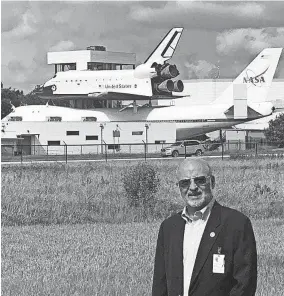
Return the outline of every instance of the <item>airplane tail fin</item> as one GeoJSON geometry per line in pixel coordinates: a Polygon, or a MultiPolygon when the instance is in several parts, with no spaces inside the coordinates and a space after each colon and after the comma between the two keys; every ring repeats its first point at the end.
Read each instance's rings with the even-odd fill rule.
{"type": "Polygon", "coordinates": [[[172,28],[167,34],[154,50],[146,60],[144,63],[145,64],[149,65],[151,68],[154,63],[161,64],[162,64],[171,58],[176,48],[182,33],[183,29],[184,28],[172,28]]]}
{"type": "Polygon", "coordinates": [[[271,86],[272,82],[279,60],[283,48],[266,48],[251,62],[233,82],[212,104],[227,104],[231,106],[236,104],[238,105],[240,104],[244,106],[244,104],[256,103],[265,102],[267,98],[268,92],[271,86]]]}

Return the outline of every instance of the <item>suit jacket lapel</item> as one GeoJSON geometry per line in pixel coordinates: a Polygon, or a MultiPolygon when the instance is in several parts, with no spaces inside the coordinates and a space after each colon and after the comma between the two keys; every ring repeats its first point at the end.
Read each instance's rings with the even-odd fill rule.
{"type": "Polygon", "coordinates": [[[218,236],[221,227],[219,227],[221,222],[221,206],[219,203],[215,202],[212,208],[211,213],[207,222],[199,247],[194,267],[191,280],[189,291],[193,288],[196,281],[197,277],[201,270],[215,241],[218,236]]]}
{"type": "Polygon", "coordinates": [[[179,212],[177,218],[175,222],[172,236],[172,240],[173,244],[175,247],[173,251],[174,258],[173,262],[176,275],[178,281],[177,284],[178,287],[183,287],[183,242],[184,238],[185,222],[181,216],[181,212],[179,212]]]}

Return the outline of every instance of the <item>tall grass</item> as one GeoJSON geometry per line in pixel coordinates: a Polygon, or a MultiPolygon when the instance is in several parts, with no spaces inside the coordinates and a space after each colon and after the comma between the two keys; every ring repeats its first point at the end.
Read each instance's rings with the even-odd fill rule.
{"type": "MultiPolygon", "coordinates": [[[[122,175],[132,166],[134,162],[124,162],[73,164],[43,164],[27,166],[2,166],[2,225],[10,226],[15,225],[91,223],[95,222],[122,223],[136,221],[151,221],[163,218],[182,208],[183,204],[176,186],[176,169],[181,160],[167,161],[151,160],[151,164],[155,166],[162,184],[156,194],[158,200],[154,209],[145,215],[145,209],[135,208],[129,208],[122,182],[122,175]]],[[[282,199],[284,195],[284,159],[241,159],[239,160],[210,160],[217,182],[215,192],[216,199],[223,204],[239,209],[251,217],[256,219],[274,217],[280,217],[284,215],[284,207],[282,199]]]]}
{"type": "MultiPolygon", "coordinates": [[[[2,228],[2,295],[24,295],[53,295],[68,296],[72,295],[97,296],[101,295],[108,296],[132,296],[151,295],[151,290],[153,271],[155,248],[158,230],[159,222],[149,223],[110,224],[102,223],[90,224],[44,226],[6,227],[2,228]]],[[[284,284],[283,278],[284,268],[283,242],[284,230],[283,220],[275,219],[267,219],[263,221],[252,221],[256,236],[258,252],[258,279],[257,296],[283,296],[284,284]]]]}
{"type": "MultiPolygon", "coordinates": [[[[20,225],[15,227],[2,227],[2,295],[9,295],[122,295],[129,295],[133,296],[150,295],[156,239],[160,221],[172,212],[182,208],[183,204],[176,186],[175,172],[180,160],[166,161],[151,161],[159,173],[161,184],[156,194],[159,201],[156,205],[154,212],[142,213],[140,209],[129,208],[122,184],[122,175],[133,163],[114,162],[107,165],[100,163],[69,165],[56,164],[15,167],[2,166],[2,222],[3,226],[20,225]],[[145,221],[142,223],[130,223],[134,221],[145,221]]],[[[253,226],[255,231],[258,251],[258,281],[257,296],[283,295],[284,286],[283,277],[284,270],[283,241],[284,230],[283,213],[284,159],[240,159],[238,160],[210,160],[217,182],[215,196],[221,203],[241,210],[252,218],[253,226]]]]}

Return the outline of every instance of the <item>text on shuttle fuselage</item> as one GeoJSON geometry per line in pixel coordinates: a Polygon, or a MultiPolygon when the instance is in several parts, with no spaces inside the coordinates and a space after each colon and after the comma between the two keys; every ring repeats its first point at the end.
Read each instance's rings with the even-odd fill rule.
{"type": "Polygon", "coordinates": [[[102,85],[99,85],[100,88],[104,88],[109,89],[109,88],[113,89],[128,88],[137,88],[137,84],[132,85],[130,84],[106,84],[102,85]]]}

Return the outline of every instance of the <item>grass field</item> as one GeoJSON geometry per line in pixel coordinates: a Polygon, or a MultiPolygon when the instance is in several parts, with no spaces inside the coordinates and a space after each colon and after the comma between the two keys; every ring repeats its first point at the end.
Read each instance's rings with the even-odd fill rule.
{"type": "MultiPolygon", "coordinates": [[[[102,224],[67,225],[43,226],[7,227],[2,230],[2,295],[117,295],[150,295],[153,267],[153,261],[156,239],[159,223],[152,223],[102,224]]],[[[283,239],[284,235],[284,220],[274,219],[269,219],[262,221],[252,220],[256,236],[258,251],[258,265],[259,270],[257,296],[282,296],[284,289],[283,275],[284,269],[283,239]]]]}
{"type": "MultiPolygon", "coordinates": [[[[127,163],[68,165],[53,164],[24,167],[2,167],[2,295],[149,295],[152,277],[154,252],[158,228],[162,219],[182,206],[175,183],[175,171],[179,160],[150,162],[158,168],[161,185],[156,195],[159,201],[152,216],[144,218],[139,211],[129,210],[121,182],[121,176],[133,163],[127,163]]],[[[256,234],[259,259],[258,296],[283,295],[284,287],[283,275],[284,271],[284,207],[283,203],[284,189],[284,159],[244,159],[242,160],[210,160],[217,180],[215,195],[221,203],[241,210],[251,217],[256,234]]]]}

